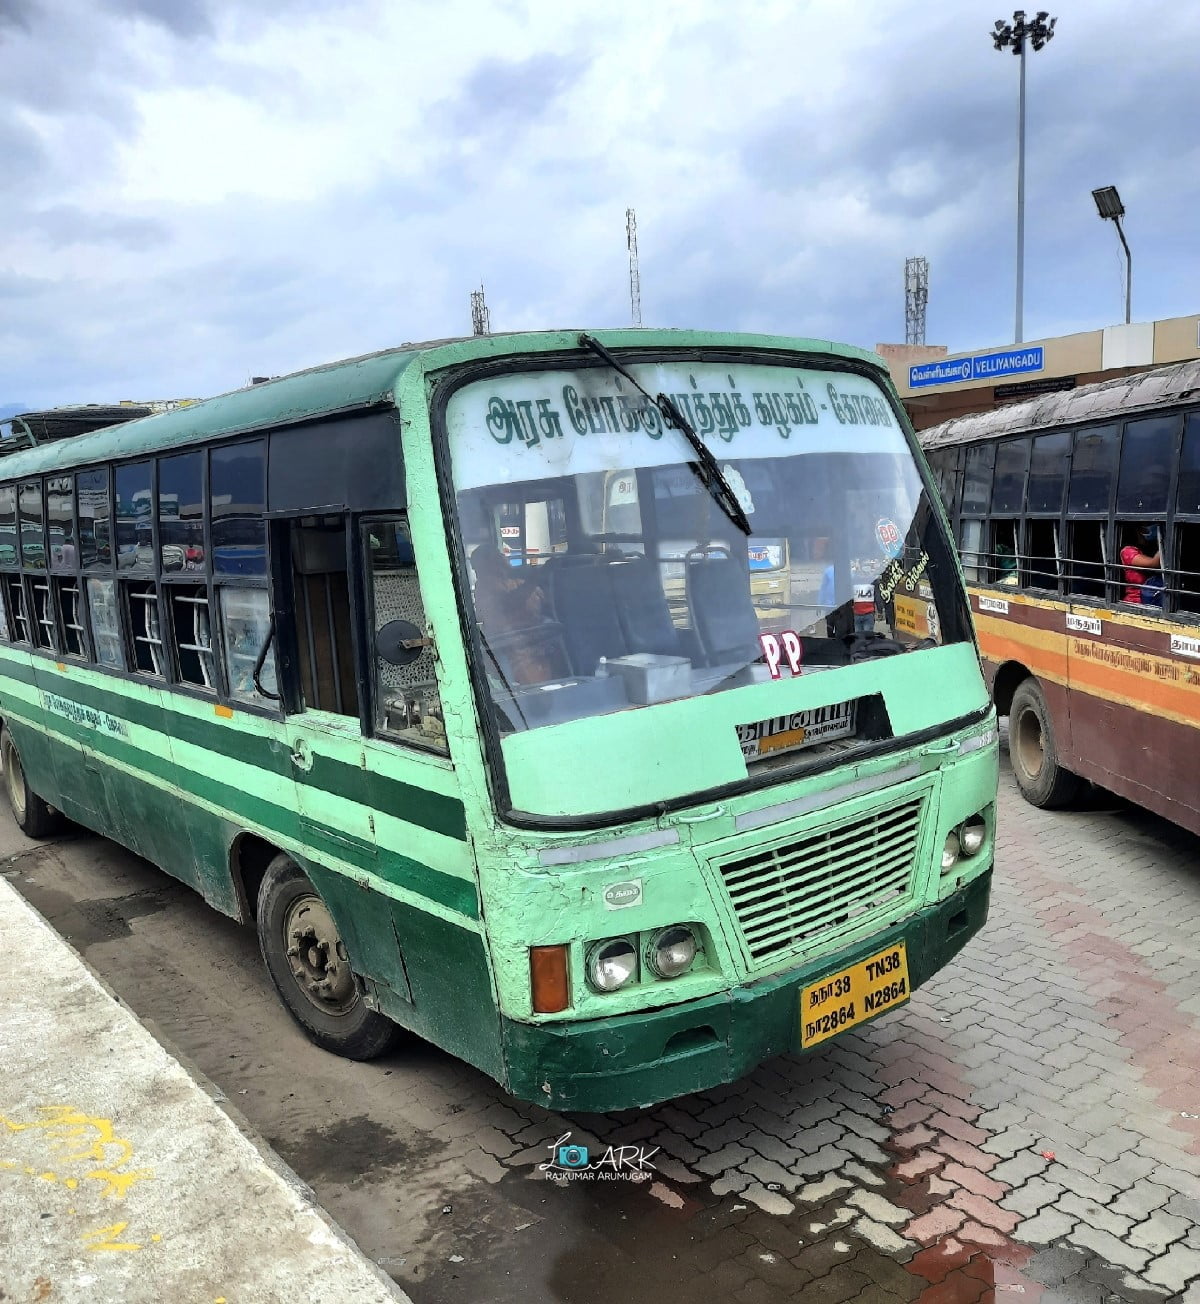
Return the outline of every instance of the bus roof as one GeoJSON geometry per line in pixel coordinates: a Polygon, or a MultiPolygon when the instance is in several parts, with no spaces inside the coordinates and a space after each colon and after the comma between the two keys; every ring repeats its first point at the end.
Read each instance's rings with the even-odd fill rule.
{"type": "Polygon", "coordinates": [[[918,439],[925,451],[1034,431],[1103,420],[1200,400],[1200,360],[1194,360],[1003,406],[987,412],[964,415],[918,432],[918,439]]]}
{"type": "MultiPolygon", "coordinates": [[[[130,421],[95,432],[12,452],[0,462],[0,476],[6,479],[151,453],[238,433],[248,433],[390,403],[403,372],[418,359],[429,372],[460,363],[510,355],[578,349],[579,330],[460,337],[417,343],[318,366],[240,389],[189,406],[130,421]]],[[[823,353],[872,363],[886,374],[886,365],[878,355],[860,348],[812,339],[702,331],[628,328],[589,332],[610,348],[737,347],[823,353]]]]}

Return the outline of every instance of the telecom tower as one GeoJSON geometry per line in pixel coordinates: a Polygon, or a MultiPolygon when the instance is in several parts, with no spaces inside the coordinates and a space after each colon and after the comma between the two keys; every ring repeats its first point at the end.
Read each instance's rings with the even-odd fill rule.
{"type": "Polygon", "coordinates": [[[629,253],[629,273],[632,323],[636,328],[642,325],[640,293],[640,278],[638,264],[636,216],[635,210],[631,207],[626,210],[627,228],[627,246],[629,253]]]}
{"type": "Polygon", "coordinates": [[[929,265],[926,257],[909,257],[905,264],[905,313],[906,329],[905,344],[910,345],[924,345],[926,338],[926,311],[928,296],[928,285],[929,265]]]}
{"type": "Polygon", "coordinates": [[[482,282],[479,290],[471,292],[470,296],[471,306],[472,332],[474,336],[482,336],[490,334],[490,313],[485,301],[484,289],[482,282]]]}

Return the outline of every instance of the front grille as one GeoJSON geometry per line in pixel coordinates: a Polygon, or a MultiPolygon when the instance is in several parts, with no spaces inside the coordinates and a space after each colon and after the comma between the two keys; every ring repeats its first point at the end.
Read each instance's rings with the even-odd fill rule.
{"type": "Polygon", "coordinates": [[[883,808],[849,822],[806,833],[773,848],[756,848],[717,863],[751,959],[757,963],[775,959],[884,906],[899,904],[910,894],[919,840],[924,796],[919,796],[901,804],[883,808]]]}

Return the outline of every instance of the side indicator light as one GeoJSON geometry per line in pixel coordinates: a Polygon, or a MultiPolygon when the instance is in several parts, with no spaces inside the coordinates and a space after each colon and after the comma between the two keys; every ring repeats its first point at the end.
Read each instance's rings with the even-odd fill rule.
{"type": "Polygon", "coordinates": [[[530,960],[532,1007],[535,1013],[557,1013],[570,1007],[568,972],[567,945],[530,947],[530,960]]]}

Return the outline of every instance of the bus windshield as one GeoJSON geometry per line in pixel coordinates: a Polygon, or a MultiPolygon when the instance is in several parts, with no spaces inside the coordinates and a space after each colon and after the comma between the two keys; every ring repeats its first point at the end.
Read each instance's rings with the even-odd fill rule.
{"type": "Polygon", "coordinates": [[[631,365],[647,391],[668,393],[712,450],[753,531],[748,539],[690,466],[696,460],[685,438],[616,372],[603,366],[506,374],[466,384],[451,394],[446,411],[461,546],[464,550],[489,697],[501,735],[850,665],[857,661],[968,640],[957,576],[904,432],[881,388],[868,376],[853,372],[771,364],[688,361],[631,365]],[[767,586],[761,573],[785,569],[786,575],[767,586]]]}

